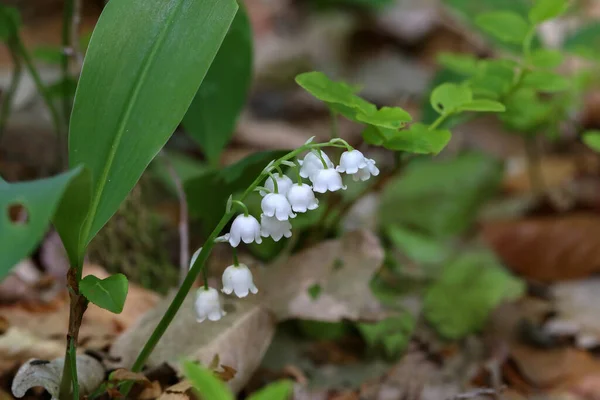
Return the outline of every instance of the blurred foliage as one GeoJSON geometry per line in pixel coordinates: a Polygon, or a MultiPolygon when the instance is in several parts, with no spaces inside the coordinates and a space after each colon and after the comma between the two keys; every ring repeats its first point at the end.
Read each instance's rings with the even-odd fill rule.
{"type": "Polygon", "coordinates": [[[523,294],[525,289],[524,283],[513,276],[499,264],[491,252],[485,251],[465,253],[455,260],[447,264],[438,280],[428,289],[424,301],[424,313],[425,317],[441,335],[449,339],[458,339],[482,329],[491,311],[503,301],[517,298],[523,294]]]}
{"type": "Polygon", "coordinates": [[[454,159],[434,162],[427,160],[415,160],[408,165],[402,175],[392,180],[385,188],[382,194],[380,212],[380,220],[383,227],[394,225],[405,226],[431,235],[445,237],[461,233],[471,225],[477,214],[479,207],[496,193],[502,178],[502,164],[486,155],[475,153],[464,153],[454,159]]]}
{"type": "Polygon", "coordinates": [[[400,316],[387,318],[376,323],[358,323],[358,329],[370,348],[374,350],[382,349],[387,357],[392,359],[398,357],[407,347],[416,324],[414,317],[407,313],[400,316]]]}

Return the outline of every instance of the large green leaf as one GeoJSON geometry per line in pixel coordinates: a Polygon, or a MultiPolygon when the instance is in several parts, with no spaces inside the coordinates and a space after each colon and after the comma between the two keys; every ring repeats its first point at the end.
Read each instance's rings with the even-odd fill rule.
{"type": "Polygon", "coordinates": [[[209,370],[199,365],[186,360],[183,364],[183,371],[185,376],[192,384],[202,399],[211,400],[233,400],[234,397],[222,381],[221,381],[209,370]]]}
{"type": "Polygon", "coordinates": [[[252,77],[252,35],[250,23],[246,10],[242,6],[238,11],[234,20],[202,84],[190,106],[182,122],[185,129],[200,145],[211,164],[216,165],[224,147],[233,135],[237,118],[245,104],[252,77]]]}
{"type": "Polygon", "coordinates": [[[481,14],[476,17],[476,25],[487,33],[500,40],[505,42],[518,44],[524,41],[529,31],[530,27],[526,20],[516,13],[509,11],[493,11],[481,14]]]}
{"type": "Polygon", "coordinates": [[[292,381],[286,380],[270,383],[269,385],[248,397],[248,400],[290,400],[293,390],[293,385],[292,381]]]}
{"type": "Polygon", "coordinates": [[[81,172],[81,168],[77,168],[54,177],[34,181],[9,184],[1,180],[0,181],[0,280],[6,276],[14,265],[31,252],[42,238],[48,227],[53,214],[70,181],[81,172]],[[26,214],[26,219],[22,222],[12,222],[11,213],[19,209],[26,214]]]}
{"type": "Polygon", "coordinates": [[[236,0],[112,0],[105,7],[91,38],[75,98],[70,128],[69,155],[71,165],[85,164],[92,174],[92,197],[88,219],[84,228],[82,241],[87,244],[116,211],[152,159],[166,142],[182,119],[212,62],[237,10],[236,0]]]}
{"type": "Polygon", "coordinates": [[[128,281],[124,274],[115,274],[104,279],[100,279],[92,275],[85,276],[80,283],[80,291],[89,301],[102,308],[117,314],[121,313],[123,309],[128,291],[128,281]]]}
{"type": "Polygon", "coordinates": [[[447,237],[462,232],[472,224],[481,205],[493,195],[498,188],[502,178],[502,164],[490,157],[476,153],[464,153],[454,159],[440,161],[434,160],[416,160],[408,165],[403,174],[388,183],[382,195],[380,210],[380,220],[384,226],[395,225],[404,226],[439,237],[447,237]]]}
{"type": "Polygon", "coordinates": [[[502,267],[491,253],[487,251],[479,251],[465,254],[445,267],[441,276],[426,293],[424,301],[424,314],[426,318],[437,330],[442,335],[450,339],[459,339],[471,333],[475,333],[483,327],[491,311],[503,301],[517,298],[523,294],[525,285],[502,267]]]}
{"type": "Polygon", "coordinates": [[[556,18],[563,14],[567,9],[569,5],[569,0],[536,0],[534,5],[529,13],[529,19],[532,23],[539,24],[545,21],[556,18]]]}

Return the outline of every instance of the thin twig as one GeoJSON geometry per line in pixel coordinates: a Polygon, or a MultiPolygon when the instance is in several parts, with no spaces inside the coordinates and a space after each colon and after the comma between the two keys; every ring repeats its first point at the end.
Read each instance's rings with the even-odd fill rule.
{"type": "Polygon", "coordinates": [[[189,267],[189,217],[187,199],[182,180],[181,179],[168,156],[163,150],[159,153],[163,159],[168,172],[175,186],[179,203],[179,220],[178,227],[180,239],[180,284],[183,282],[188,273],[189,267]]]}
{"type": "Polygon", "coordinates": [[[22,74],[22,66],[20,57],[12,44],[9,44],[9,50],[14,66],[10,85],[3,99],[2,107],[0,111],[0,139],[4,133],[4,129],[8,119],[12,105],[22,74]]]}

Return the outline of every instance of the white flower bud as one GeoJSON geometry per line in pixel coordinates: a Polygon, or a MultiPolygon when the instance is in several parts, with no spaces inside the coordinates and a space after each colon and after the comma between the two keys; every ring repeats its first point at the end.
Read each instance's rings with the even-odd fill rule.
{"type": "Polygon", "coordinates": [[[223,287],[222,292],[229,295],[234,292],[237,297],[242,298],[247,296],[249,292],[255,294],[259,291],[255,285],[254,286],[252,273],[246,265],[241,263],[237,266],[231,265],[225,269],[222,278],[223,287]]]}
{"type": "MultiPolygon", "coordinates": [[[[293,185],[293,181],[289,177],[285,175],[278,174],[274,176],[278,186],[278,193],[285,195],[289,189],[293,185]]],[[[274,187],[273,178],[269,177],[265,182],[265,188],[269,190],[269,192],[263,190],[259,191],[260,196],[264,196],[269,193],[275,193],[274,192],[274,187]]]]}
{"type": "Polygon", "coordinates": [[[232,224],[229,236],[229,242],[232,247],[237,247],[241,241],[247,244],[254,242],[258,244],[262,243],[262,239],[260,235],[260,223],[251,215],[246,216],[241,214],[237,216],[232,224]]]}
{"type": "Polygon", "coordinates": [[[366,167],[359,169],[357,173],[352,174],[353,181],[360,181],[358,180],[364,181],[368,180],[372,176],[377,176],[380,172],[378,168],[377,168],[373,159],[366,159],[366,167]]]}
{"type": "Polygon", "coordinates": [[[298,212],[305,212],[308,210],[313,210],[317,208],[319,203],[315,197],[311,187],[308,185],[303,183],[299,185],[295,184],[288,190],[287,197],[291,205],[293,211],[298,212]]]}
{"type": "Polygon", "coordinates": [[[342,153],[340,160],[340,165],[336,168],[338,172],[350,174],[354,174],[358,172],[362,168],[366,168],[366,161],[364,155],[360,151],[356,150],[346,151],[347,152],[342,153]]]}
{"type": "MultiPolygon", "coordinates": [[[[313,152],[309,152],[304,158],[303,160],[298,160],[301,166],[300,172],[300,176],[304,178],[310,178],[318,172],[324,168],[323,164],[321,160],[318,155],[313,152]]],[[[321,155],[325,161],[328,168],[334,168],[334,165],[328,157],[324,152],[319,150],[321,155]]]]}
{"type": "Polygon", "coordinates": [[[293,212],[290,204],[285,195],[281,194],[270,193],[263,198],[261,202],[261,206],[263,213],[267,216],[271,217],[275,216],[278,220],[283,221],[287,220],[296,216],[293,212]]]}
{"type": "Polygon", "coordinates": [[[261,216],[261,233],[263,237],[271,237],[277,242],[283,237],[288,238],[292,236],[292,231],[291,233],[292,226],[289,220],[283,221],[278,220],[276,217],[270,217],[263,214],[261,216]]]}
{"type": "Polygon", "coordinates": [[[203,287],[198,290],[196,294],[195,309],[198,322],[202,322],[207,318],[211,321],[215,321],[219,320],[226,315],[225,311],[222,308],[220,303],[219,294],[217,290],[213,288],[207,288],[203,287]]]}
{"type": "Polygon", "coordinates": [[[329,191],[333,192],[341,189],[345,190],[347,187],[343,185],[341,175],[334,169],[330,168],[328,169],[323,169],[316,174],[313,178],[313,189],[315,192],[322,193],[329,191]]]}

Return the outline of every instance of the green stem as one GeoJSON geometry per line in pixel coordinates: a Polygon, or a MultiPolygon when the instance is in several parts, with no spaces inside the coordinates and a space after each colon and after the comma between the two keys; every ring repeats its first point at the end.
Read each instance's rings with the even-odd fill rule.
{"type": "Polygon", "coordinates": [[[328,169],[328,166],[320,150],[314,150],[314,152],[318,157],[322,163],[324,169],[328,169]]]}
{"type": "MultiPolygon", "coordinates": [[[[207,259],[215,243],[215,240],[233,216],[233,212],[225,213],[207,240],[200,253],[196,261],[189,271],[186,277],[165,313],[139,354],[131,369],[133,372],[140,372],[152,352],[179,310],[197,277],[204,268],[207,259]]],[[[276,161],[273,165],[281,165],[282,162],[292,159],[307,150],[335,145],[329,143],[311,144],[303,146],[289,153],[276,161]]],[[[264,171],[254,181],[241,196],[242,202],[256,188],[265,177],[264,171]]],[[[131,388],[131,384],[123,386],[123,392],[126,396],[131,388]]]]}
{"type": "MultiPolygon", "coordinates": [[[[73,389],[73,399],[78,400],[79,398],[79,393],[78,372],[76,367],[71,369],[71,377],[73,389]]],[[[69,359],[72,366],[76,366],[76,352],[75,343],[73,337],[69,342],[69,359]]]]}
{"type": "Polygon", "coordinates": [[[272,172],[269,171],[267,172],[273,182],[274,188],[274,193],[278,194],[279,192],[277,180],[272,172]]]}
{"type": "Polygon", "coordinates": [[[242,201],[238,200],[234,200],[233,199],[232,204],[235,204],[241,207],[245,216],[249,216],[249,211],[247,207],[242,201]]]}
{"type": "Polygon", "coordinates": [[[49,95],[47,89],[43,83],[39,74],[31,58],[20,39],[18,36],[15,40],[15,47],[17,51],[21,56],[29,73],[30,73],[38,90],[50,112],[52,121],[57,135],[57,140],[59,148],[59,158],[61,167],[65,165],[66,158],[64,152],[67,148],[63,146],[64,142],[63,132],[61,127],[60,116],[49,95]]]}
{"type": "Polygon", "coordinates": [[[331,122],[332,126],[331,127],[331,137],[332,139],[337,138],[339,137],[338,122],[338,115],[336,111],[334,111],[330,106],[329,111],[330,109],[331,122]]]}
{"type": "Polygon", "coordinates": [[[4,133],[4,129],[9,116],[15,94],[22,75],[22,64],[17,52],[12,43],[8,43],[8,47],[14,66],[10,85],[3,100],[2,107],[0,111],[0,139],[4,133]]]}
{"type": "Polygon", "coordinates": [[[428,130],[431,131],[432,131],[439,127],[451,114],[442,114],[429,126],[428,130]]]}
{"type": "Polygon", "coordinates": [[[300,174],[301,167],[300,166],[298,163],[294,163],[294,167],[293,167],[295,171],[297,179],[297,184],[300,186],[302,186],[303,182],[303,180],[300,174]]]}
{"type": "Polygon", "coordinates": [[[233,265],[237,267],[238,266],[239,266],[238,254],[237,253],[237,248],[233,247],[235,248],[232,248],[233,260],[233,265]]]}

